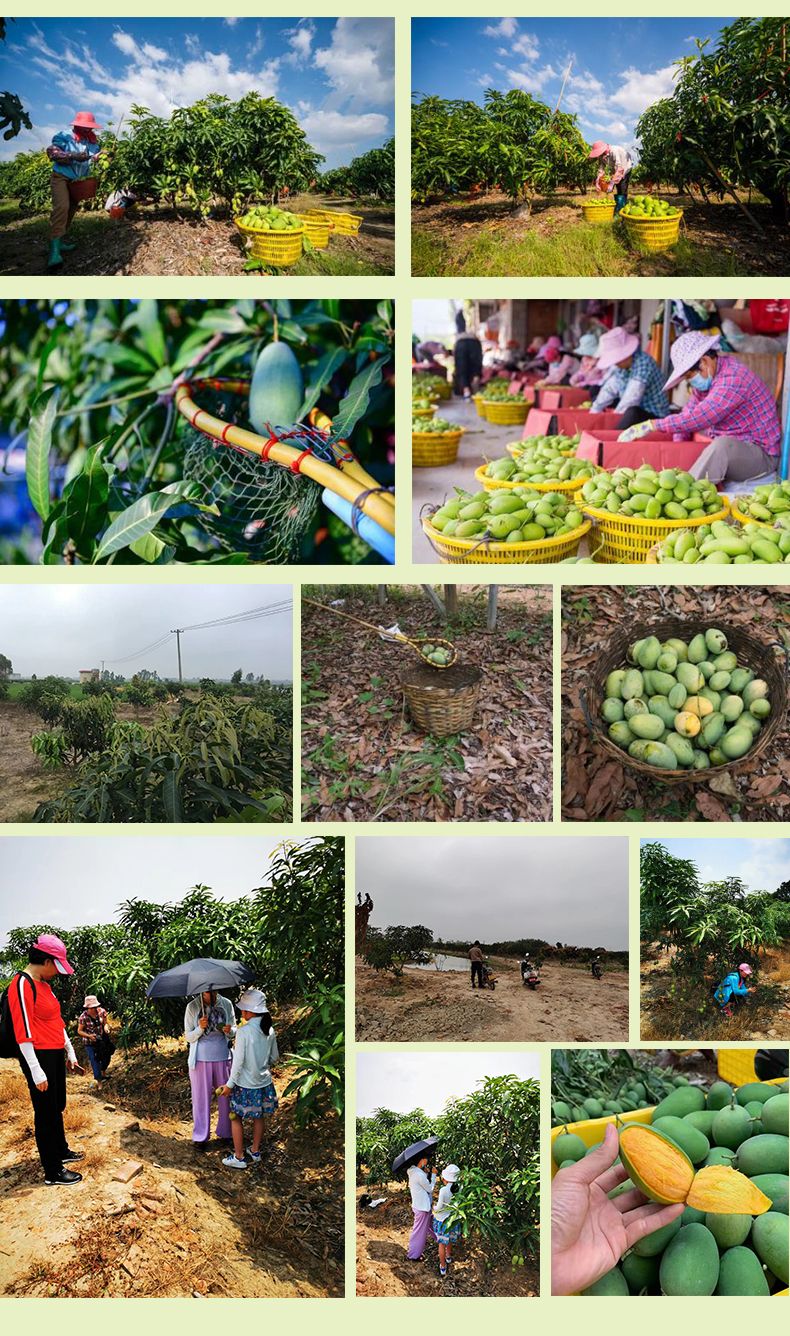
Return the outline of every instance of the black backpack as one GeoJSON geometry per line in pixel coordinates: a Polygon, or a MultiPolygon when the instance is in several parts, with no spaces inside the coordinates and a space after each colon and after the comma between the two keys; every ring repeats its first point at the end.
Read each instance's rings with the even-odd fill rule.
{"type": "MultiPolygon", "coordinates": [[[[18,1058],[20,1054],[20,1049],[15,1035],[8,995],[11,983],[0,996],[0,1058],[18,1058]]],[[[36,1000],[36,990],[35,983],[29,975],[23,971],[13,977],[27,979],[32,989],[34,1004],[36,1000]]]]}

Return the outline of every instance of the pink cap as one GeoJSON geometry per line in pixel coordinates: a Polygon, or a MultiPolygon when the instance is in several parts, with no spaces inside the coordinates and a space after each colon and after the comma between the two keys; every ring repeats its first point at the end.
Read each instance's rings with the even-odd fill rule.
{"type": "Polygon", "coordinates": [[[599,368],[607,369],[630,357],[639,347],[639,339],[637,335],[628,333],[623,327],[616,327],[601,336],[598,347],[597,362],[599,368]]]}
{"type": "Polygon", "coordinates": [[[595,141],[591,146],[588,156],[589,159],[595,159],[600,157],[609,151],[609,145],[604,141],[595,141]]]}
{"type": "Polygon", "coordinates": [[[747,963],[743,963],[738,966],[739,973],[742,973],[746,975],[752,975],[753,972],[751,967],[747,963]]]}
{"type": "Polygon", "coordinates": [[[67,959],[67,952],[66,947],[62,940],[54,934],[45,933],[40,935],[33,945],[35,949],[53,958],[58,974],[71,975],[75,972],[67,959]]]}

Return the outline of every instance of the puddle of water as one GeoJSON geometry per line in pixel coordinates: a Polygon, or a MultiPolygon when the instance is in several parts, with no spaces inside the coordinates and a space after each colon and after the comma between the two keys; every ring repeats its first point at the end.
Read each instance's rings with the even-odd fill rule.
{"type": "Polygon", "coordinates": [[[410,965],[406,967],[419,970],[440,971],[467,971],[470,967],[470,962],[464,958],[446,955],[440,953],[433,956],[429,963],[421,965],[410,965]]]}

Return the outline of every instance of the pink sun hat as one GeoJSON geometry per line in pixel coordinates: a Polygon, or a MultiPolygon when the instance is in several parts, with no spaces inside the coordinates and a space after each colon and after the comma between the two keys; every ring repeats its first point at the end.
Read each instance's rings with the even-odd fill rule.
{"type": "Polygon", "coordinates": [[[609,151],[609,145],[604,141],[595,141],[591,146],[588,156],[588,159],[595,159],[600,157],[609,151]]]}
{"type": "Polygon", "coordinates": [[[37,950],[52,958],[59,974],[66,975],[72,975],[74,971],[67,958],[67,949],[62,940],[54,934],[45,933],[40,935],[33,947],[37,950]]]}
{"type": "Polygon", "coordinates": [[[705,353],[719,344],[720,334],[712,335],[701,332],[687,332],[679,337],[670,349],[670,354],[673,370],[671,375],[664,385],[665,390],[672,388],[696,365],[705,353]]]}
{"type": "Polygon", "coordinates": [[[95,130],[99,130],[102,128],[100,124],[96,122],[94,115],[90,112],[80,111],[74,117],[71,123],[73,127],[75,126],[81,128],[95,130]]]}
{"type": "Polygon", "coordinates": [[[598,347],[597,364],[600,369],[607,369],[626,359],[638,350],[640,344],[639,337],[635,334],[631,334],[621,327],[616,327],[601,336],[598,347]]]}
{"type": "Polygon", "coordinates": [[[751,967],[747,963],[743,963],[738,966],[739,973],[742,973],[746,975],[752,975],[753,972],[751,967]]]}

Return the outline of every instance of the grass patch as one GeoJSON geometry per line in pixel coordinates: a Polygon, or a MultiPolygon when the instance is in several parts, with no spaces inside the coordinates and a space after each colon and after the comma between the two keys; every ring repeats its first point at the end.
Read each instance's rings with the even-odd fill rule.
{"type": "MultiPolygon", "coordinates": [[[[19,699],[25,689],[31,683],[27,682],[14,682],[8,684],[8,693],[7,698],[12,701],[19,699]]],[[[73,700],[79,700],[83,698],[84,694],[82,686],[76,682],[69,685],[69,698],[73,700]]]]}
{"type": "Polygon", "coordinates": [[[745,1042],[775,1026],[782,1012],[783,998],[781,989],[767,982],[760,982],[758,995],[751,997],[746,1005],[736,1008],[731,1019],[726,1018],[708,996],[700,996],[699,991],[685,990],[681,984],[671,982],[666,990],[643,980],[641,1010],[641,1039],[646,1040],[664,1040],[668,1039],[745,1042]]]}

